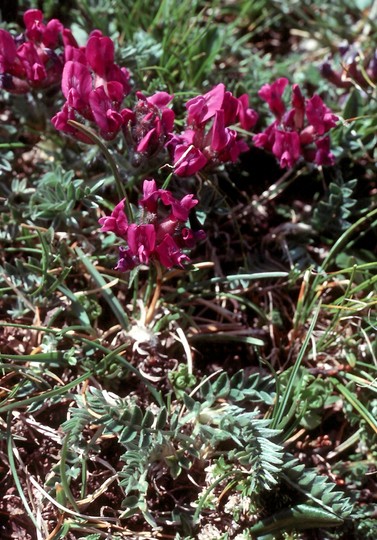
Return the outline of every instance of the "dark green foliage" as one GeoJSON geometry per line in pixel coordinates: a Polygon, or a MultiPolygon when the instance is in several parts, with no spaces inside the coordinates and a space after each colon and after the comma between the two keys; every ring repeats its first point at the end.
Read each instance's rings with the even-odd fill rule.
{"type": "MultiPolygon", "coordinates": [[[[334,484],[310,470],[287,454],[279,443],[279,432],[269,428],[270,421],[262,418],[257,408],[248,412],[242,407],[220,403],[224,396],[232,395],[250,403],[248,393],[252,400],[258,392],[257,376],[252,377],[253,393],[239,373],[230,381],[224,372],[215,382],[206,381],[202,388],[207,392],[207,399],[199,402],[193,397],[183,395],[184,407],[178,404],[169,412],[166,407],[142,410],[133,400],[119,398],[92,388],[86,394],[85,403],[80,396],[76,398],[77,405],[70,408],[70,419],[62,425],[71,449],[69,463],[76,477],[81,466],[79,454],[75,455],[74,448],[82,449],[88,458],[101,451],[97,442],[101,436],[115,436],[120,449],[120,459],[123,464],[118,476],[120,486],[124,489],[125,497],[122,504],[125,518],[141,512],[149,524],[155,525],[155,518],[148,506],[148,495],[151,489],[150,474],[178,479],[191,470],[197,471],[212,462],[217,468],[218,474],[232,477],[235,490],[241,490],[243,497],[250,497],[259,513],[269,515],[271,511],[271,502],[277,489],[281,492],[283,483],[292,495],[287,498],[280,498],[288,512],[298,513],[295,500],[306,501],[305,513],[312,507],[314,515],[324,524],[339,523],[351,512],[351,507],[342,494],[334,490],[334,484]],[[94,421],[97,426],[97,434],[92,436],[88,445],[85,433],[94,421]]],[[[263,520],[254,530],[268,530],[267,522],[263,520]]],[[[281,528],[278,514],[275,520],[277,529],[281,528]]],[[[206,502],[202,499],[199,508],[206,502]]],[[[186,512],[191,513],[188,505],[186,512]]]]}
{"type": "Polygon", "coordinates": [[[357,201],[353,196],[354,190],[357,184],[357,179],[350,180],[345,183],[340,177],[337,180],[330,183],[328,188],[328,192],[323,199],[318,202],[313,214],[312,225],[321,235],[325,232],[332,237],[335,237],[348,228],[351,224],[349,219],[352,215],[352,211],[357,201]]]}
{"type": "Polygon", "coordinates": [[[45,220],[52,221],[53,226],[58,226],[60,222],[64,221],[67,226],[78,226],[77,217],[82,215],[83,207],[78,211],[77,207],[78,203],[88,208],[92,208],[98,205],[94,202],[100,200],[95,195],[96,191],[101,187],[102,182],[92,187],[85,186],[84,181],[80,179],[74,179],[74,171],[69,171],[65,172],[58,166],[54,171],[48,172],[36,183],[36,187],[30,198],[30,218],[33,220],[45,220]]]}

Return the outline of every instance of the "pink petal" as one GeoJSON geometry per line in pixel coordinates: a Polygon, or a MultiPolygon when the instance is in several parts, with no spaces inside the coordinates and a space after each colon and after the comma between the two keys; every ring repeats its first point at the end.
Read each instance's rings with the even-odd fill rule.
{"type": "Polygon", "coordinates": [[[114,42],[107,36],[98,35],[98,30],[96,33],[92,33],[86,45],[86,57],[89,64],[96,74],[101,77],[105,77],[106,71],[108,66],[114,63],[114,42]]]}
{"type": "Polygon", "coordinates": [[[220,152],[226,146],[229,141],[229,134],[227,128],[224,127],[224,110],[219,110],[215,112],[215,117],[211,133],[211,139],[210,146],[212,150],[216,152],[220,152]]]}
{"type": "Polygon", "coordinates": [[[306,113],[309,123],[313,126],[315,130],[318,135],[322,135],[326,132],[331,128],[335,126],[338,119],[336,115],[332,114],[331,110],[323,103],[322,99],[318,95],[314,95],[307,103],[306,108],[306,113]]]}
{"type": "Polygon", "coordinates": [[[137,153],[138,152],[147,154],[150,150],[151,152],[149,153],[153,153],[153,147],[155,143],[156,139],[156,130],[157,129],[153,128],[141,139],[136,148],[137,153]]]}
{"type": "Polygon", "coordinates": [[[51,120],[52,123],[57,130],[67,133],[73,136],[77,139],[88,144],[93,144],[92,140],[90,139],[81,132],[77,130],[72,126],[68,124],[68,120],[77,120],[74,110],[65,104],[60,112],[57,113],[51,120]]]}
{"type": "Polygon", "coordinates": [[[225,127],[235,123],[237,118],[237,113],[239,104],[237,98],[234,97],[230,91],[225,91],[223,102],[221,108],[224,112],[224,121],[225,127]]]}
{"type": "Polygon", "coordinates": [[[167,106],[172,100],[174,96],[169,94],[166,92],[161,91],[151,96],[146,98],[146,100],[148,103],[153,105],[161,109],[163,109],[167,107],[167,106]]]}
{"type": "Polygon", "coordinates": [[[69,61],[65,63],[62,75],[62,91],[64,96],[68,99],[69,93],[72,88],[76,89],[77,97],[81,100],[80,104],[72,104],[74,107],[79,109],[88,103],[89,95],[92,90],[92,77],[87,67],[79,62],[69,61]]]}
{"type": "Polygon", "coordinates": [[[170,234],[166,234],[162,242],[156,247],[156,251],[158,255],[161,264],[167,268],[170,268],[176,265],[182,267],[183,267],[183,263],[190,262],[190,258],[182,252],[170,234]]]}
{"type": "Polygon", "coordinates": [[[208,161],[202,152],[197,148],[193,146],[188,146],[183,144],[176,146],[174,154],[174,172],[179,176],[189,176],[194,174],[203,168],[204,168],[208,161]]]}
{"type": "Polygon", "coordinates": [[[9,67],[11,67],[13,63],[16,59],[17,54],[17,50],[16,45],[13,38],[10,33],[3,29],[0,29],[0,73],[4,73],[8,71],[9,67]]]}
{"type": "Polygon", "coordinates": [[[300,141],[299,136],[297,132],[284,132],[276,129],[275,136],[275,141],[272,150],[274,154],[280,161],[280,166],[284,168],[287,167],[292,167],[296,163],[299,158],[301,154],[300,141]]]}
{"type": "Polygon", "coordinates": [[[220,83],[211,90],[202,96],[198,96],[190,100],[185,104],[188,111],[188,123],[194,122],[195,123],[202,123],[213,117],[216,111],[222,107],[225,92],[225,88],[224,84],[220,83]]]}
{"type": "Polygon", "coordinates": [[[63,24],[57,19],[51,19],[47,24],[44,31],[42,41],[45,47],[53,49],[57,47],[59,39],[59,35],[63,29],[63,24]]]}
{"type": "Polygon", "coordinates": [[[72,33],[70,29],[65,28],[62,30],[62,34],[63,44],[65,48],[68,45],[78,48],[78,44],[72,33]]]}
{"type": "Polygon", "coordinates": [[[42,41],[42,38],[45,28],[42,22],[43,20],[43,14],[40,10],[36,9],[30,9],[25,12],[23,16],[24,23],[26,28],[26,34],[29,40],[38,42],[42,41]]]}
{"type": "Polygon", "coordinates": [[[321,139],[319,139],[315,142],[317,149],[314,160],[317,165],[327,166],[335,164],[335,159],[334,155],[330,152],[330,139],[328,136],[321,139]]]}
{"type": "Polygon", "coordinates": [[[123,117],[119,112],[113,109],[113,106],[111,101],[106,94],[104,88],[102,86],[90,92],[89,101],[90,106],[94,119],[101,131],[101,135],[108,140],[114,137],[120,129],[123,123],[123,117]]]}
{"type": "Polygon", "coordinates": [[[99,219],[99,222],[102,226],[100,230],[103,232],[114,232],[118,236],[126,240],[126,236],[128,228],[128,221],[124,210],[125,202],[125,198],[114,207],[114,208],[110,216],[106,216],[99,219]]]}
{"type": "Polygon", "coordinates": [[[131,224],[128,229],[127,240],[131,254],[136,255],[141,263],[146,264],[148,263],[155,248],[156,234],[154,225],[150,224],[145,224],[141,225],[131,224]]]}
{"type": "Polygon", "coordinates": [[[284,103],[281,98],[288,83],[289,82],[287,78],[282,77],[278,79],[272,84],[266,84],[262,86],[258,93],[258,94],[263,100],[267,102],[269,106],[272,113],[280,120],[285,111],[285,107],[284,103]]]}
{"type": "Polygon", "coordinates": [[[237,112],[239,119],[241,127],[246,130],[251,130],[255,125],[258,119],[258,113],[249,107],[249,98],[247,94],[242,94],[238,99],[238,108],[237,112]]]}

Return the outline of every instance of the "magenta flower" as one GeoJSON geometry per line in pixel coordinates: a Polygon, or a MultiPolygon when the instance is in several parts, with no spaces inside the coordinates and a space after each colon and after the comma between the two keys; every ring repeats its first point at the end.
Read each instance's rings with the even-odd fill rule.
{"type": "Polygon", "coordinates": [[[175,147],[174,152],[174,171],[176,175],[181,176],[189,176],[193,175],[206,166],[208,160],[200,149],[190,145],[181,144],[175,147]]]}
{"type": "MultiPolygon", "coordinates": [[[[120,68],[117,64],[113,64],[107,67],[106,74],[106,81],[105,88],[111,84],[117,83],[121,86],[122,90],[122,99],[119,99],[119,102],[126,96],[130,93],[131,88],[129,80],[130,78],[130,74],[128,70],[124,67],[120,68]]],[[[96,86],[102,84],[101,78],[96,84],[96,86]]]]}
{"type": "Polygon", "coordinates": [[[133,255],[129,249],[123,246],[119,246],[119,257],[117,265],[115,266],[115,270],[120,270],[118,271],[125,272],[131,270],[140,264],[140,261],[138,261],[136,256],[133,255]]]}
{"type": "Polygon", "coordinates": [[[38,54],[37,50],[32,42],[26,42],[19,47],[17,51],[17,55],[21,60],[25,68],[26,76],[29,82],[33,86],[41,86],[40,82],[41,83],[47,79],[47,73],[45,67],[40,58],[38,54]]]}
{"type": "Polygon", "coordinates": [[[100,133],[103,138],[107,140],[113,139],[120,129],[123,123],[122,115],[113,108],[113,103],[107,95],[103,87],[99,87],[90,92],[89,99],[90,107],[96,123],[100,129],[100,133]]]}
{"type": "Polygon", "coordinates": [[[191,193],[177,200],[170,191],[157,188],[156,183],[153,179],[143,181],[143,197],[139,203],[141,211],[139,217],[138,222],[129,224],[124,212],[124,199],[116,206],[110,216],[100,218],[99,222],[102,226],[101,231],[113,232],[127,243],[127,247],[120,246],[118,263],[116,269],[123,271],[130,270],[141,264],[148,264],[154,260],[169,268],[176,265],[180,266],[189,261],[188,255],[182,250],[194,247],[195,243],[205,237],[204,230],[192,231],[186,224],[191,210],[198,202],[191,193]],[[166,214],[170,207],[170,213],[166,214]]]}
{"type": "Polygon", "coordinates": [[[238,98],[234,97],[230,91],[224,91],[224,97],[222,105],[220,109],[224,111],[224,122],[225,126],[229,126],[233,124],[240,123],[240,120],[238,116],[238,112],[240,109],[240,103],[238,98]]]}
{"type": "Polygon", "coordinates": [[[51,19],[47,24],[45,28],[42,40],[44,47],[51,49],[55,49],[59,44],[59,38],[64,28],[62,23],[57,19],[51,19]]]}
{"type": "Polygon", "coordinates": [[[166,92],[158,92],[152,96],[148,97],[144,96],[141,92],[137,92],[138,101],[133,110],[128,109],[124,109],[122,113],[124,121],[124,131],[127,141],[135,153],[141,154],[147,157],[152,157],[162,150],[170,137],[174,122],[175,114],[168,106],[174,97],[166,92]]]}
{"type": "Polygon", "coordinates": [[[154,147],[158,141],[159,133],[159,129],[158,131],[157,127],[154,127],[148,131],[140,141],[136,147],[136,152],[144,154],[148,154],[149,149],[154,148],[154,147]]]}
{"type": "Polygon", "coordinates": [[[43,14],[40,10],[36,9],[30,9],[25,12],[23,16],[24,23],[26,28],[26,35],[29,40],[36,42],[41,42],[43,37],[45,27],[43,23],[43,14]]]}
{"type": "Polygon", "coordinates": [[[258,94],[266,101],[277,119],[262,132],[253,136],[254,145],[271,152],[278,158],[281,167],[293,167],[298,160],[302,158],[309,162],[314,162],[319,165],[330,165],[334,163],[334,157],[330,150],[330,138],[322,136],[335,126],[338,119],[323,102],[319,96],[315,95],[309,99],[304,98],[298,85],[296,84],[292,86],[291,110],[286,111],[285,105],[282,99],[282,95],[288,82],[284,77],[269,85],[264,85],[258,94]]]}
{"type": "Polygon", "coordinates": [[[216,111],[212,128],[211,133],[210,148],[215,152],[219,152],[225,148],[230,141],[230,131],[225,127],[224,116],[224,109],[219,109],[221,110],[216,111]]]}
{"type": "Polygon", "coordinates": [[[3,29],[0,29],[0,74],[9,73],[17,57],[17,48],[13,38],[10,33],[3,29]]]}
{"type": "Polygon", "coordinates": [[[107,89],[107,84],[115,82],[119,84],[118,97],[117,101],[121,102],[130,91],[129,78],[130,76],[128,70],[119,67],[114,61],[114,43],[108,36],[104,36],[100,30],[94,30],[90,35],[85,50],[86,63],[94,73],[94,87],[104,86],[107,93],[110,95],[107,89]]]}
{"type": "Polygon", "coordinates": [[[219,84],[204,95],[193,98],[187,102],[186,107],[188,112],[187,119],[187,128],[179,135],[172,136],[167,145],[173,157],[174,171],[178,176],[191,176],[207,166],[217,167],[220,163],[235,162],[241,153],[246,151],[250,148],[240,137],[232,126],[237,123],[244,129],[252,129],[256,122],[258,117],[257,113],[248,107],[249,101],[246,94],[237,99],[227,90],[223,84],[219,84]]]}
{"type": "Polygon", "coordinates": [[[149,97],[145,97],[141,92],[136,92],[137,97],[142,100],[147,102],[148,104],[158,108],[162,110],[166,109],[171,102],[174,96],[167,93],[168,92],[161,91],[149,97]]]}
{"type": "Polygon", "coordinates": [[[33,88],[43,89],[55,86],[60,79],[63,66],[63,55],[61,48],[64,29],[62,23],[56,19],[51,20],[46,26],[43,22],[43,15],[40,10],[32,9],[25,12],[24,19],[26,29],[25,34],[15,39],[5,30],[0,29],[0,73],[1,77],[0,86],[12,93],[25,93],[33,88]]]}
{"type": "Polygon", "coordinates": [[[71,30],[67,28],[63,28],[62,33],[62,37],[63,45],[65,49],[69,46],[77,48],[79,47],[77,42],[72,33],[71,30]]]}
{"type": "Polygon", "coordinates": [[[285,111],[285,105],[282,99],[282,96],[286,87],[288,83],[288,79],[283,77],[278,79],[272,84],[266,84],[262,86],[258,93],[259,96],[265,101],[266,101],[271,111],[275,116],[279,120],[280,120],[285,111]]]}
{"type": "Polygon", "coordinates": [[[68,124],[68,120],[79,121],[73,108],[69,107],[67,102],[63,107],[51,120],[51,122],[57,130],[64,132],[85,143],[90,144],[92,143],[92,140],[81,132],[72,126],[68,124]]]}
{"type": "Polygon", "coordinates": [[[52,19],[45,25],[43,22],[43,13],[37,9],[30,9],[25,12],[23,17],[26,30],[25,34],[29,41],[34,43],[36,45],[43,44],[44,47],[51,49],[58,47],[60,35],[64,29],[63,24],[57,19],[52,19]]]}
{"type": "Polygon", "coordinates": [[[239,121],[241,128],[249,131],[254,128],[257,122],[258,118],[258,114],[253,109],[249,108],[249,98],[247,94],[242,94],[238,99],[238,104],[237,113],[239,121]]]}
{"type": "MultiPolygon", "coordinates": [[[[298,85],[294,84],[292,87],[292,115],[291,113],[292,118],[291,122],[293,128],[299,131],[303,129],[305,121],[305,100],[298,85]]],[[[285,121],[288,126],[289,124],[289,120],[288,117],[285,121]]]]}
{"type": "Polygon", "coordinates": [[[87,43],[85,51],[87,62],[94,72],[101,77],[106,78],[107,67],[114,64],[114,44],[110,38],[102,35],[102,31],[96,30],[91,33],[87,43]]]}
{"type": "Polygon", "coordinates": [[[170,268],[174,266],[178,266],[183,267],[183,264],[190,262],[189,257],[183,253],[174,240],[169,234],[166,234],[163,239],[161,243],[156,247],[156,251],[161,264],[167,268],[170,268]]]}
{"type": "Polygon", "coordinates": [[[229,143],[218,156],[220,161],[225,163],[226,162],[236,162],[238,159],[240,154],[248,151],[249,147],[247,143],[243,140],[238,137],[236,133],[232,130],[230,133],[229,143]]]}
{"type": "Polygon", "coordinates": [[[314,161],[317,165],[333,165],[335,161],[334,155],[330,152],[330,138],[327,136],[322,138],[315,141],[316,149],[314,161]]]}
{"type": "MultiPolygon", "coordinates": [[[[69,62],[67,61],[72,61],[72,62],[81,64],[86,67],[87,65],[85,53],[85,48],[80,48],[76,45],[67,44],[65,47],[64,52],[65,63],[69,62]]],[[[89,73],[89,68],[88,71],[89,73]]]]}
{"type": "Polygon", "coordinates": [[[306,113],[309,124],[311,124],[318,135],[322,135],[327,132],[333,127],[335,127],[338,117],[332,113],[330,109],[324,104],[322,100],[318,95],[314,95],[306,104],[306,113]]]}
{"type": "Polygon", "coordinates": [[[104,232],[112,232],[121,238],[125,239],[127,238],[128,222],[125,212],[125,200],[123,200],[117,204],[113,210],[110,216],[103,217],[99,219],[99,222],[102,226],[100,230],[104,232]]]}
{"type": "Polygon", "coordinates": [[[220,109],[223,103],[225,91],[225,86],[221,82],[210,91],[203,95],[191,99],[185,104],[188,111],[188,117],[187,122],[189,125],[194,124],[200,124],[205,122],[215,115],[216,111],[220,109]]]}
{"type": "Polygon", "coordinates": [[[255,134],[253,137],[253,142],[256,147],[265,149],[267,151],[272,152],[272,148],[274,144],[275,136],[275,132],[277,128],[278,124],[277,122],[273,122],[271,125],[266,128],[263,132],[255,134]]]}
{"type": "MultiPolygon", "coordinates": [[[[70,116],[82,122],[88,121],[96,124],[102,137],[107,140],[113,139],[123,127],[127,115],[125,110],[120,109],[122,102],[130,90],[129,81],[129,73],[125,68],[121,68],[114,63],[114,44],[110,38],[103,35],[101,31],[95,30],[91,33],[86,46],[79,48],[73,36],[63,30],[62,34],[65,45],[65,63],[62,76],[62,91],[67,101],[66,105],[71,109],[70,116]]],[[[71,134],[78,132],[71,129],[64,122],[67,112],[64,104],[61,116],[59,112],[53,119],[53,125],[58,129],[71,134]]],[[[93,142],[88,138],[79,137],[79,140],[84,140],[89,143],[93,142]]]]}
{"type": "Polygon", "coordinates": [[[144,180],[143,185],[143,198],[138,203],[149,212],[152,213],[157,213],[157,205],[159,197],[163,190],[157,189],[156,183],[154,179],[150,180],[144,180]]]}
{"type": "Polygon", "coordinates": [[[67,104],[85,117],[91,116],[89,106],[89,96],[92,89],[92,78],[87,66],[78,62],[68,61],[65,64],[62,75],[62,91],[64,96],[67,100],[67,104]]]}
{"type": "Polygon", "coordinates": [[[183,227],[181,231],[181,236],[179,244],[189,248],[193,248],[197,242],[204,240],[206,237],[204,230],[200,230],[194,231],[191,229],[184,227],[183,227]]]}
{"type": "Polygon", "coordinates": [[[156,230],[154,224],[139,224],[141,225],[130,224],[127,233],[127,240],[130,252],[136,256],[140,264],[148,264],[156,245],[156,230]]]}
{"type": "Polygon", "coordinates": [[[180,201],[174,198],[170,192],[166,191],[161,193],[161,199],[164,205],[171,206],[171,215],[175,220],[183,223],[187,221],[189,216],[190,210],[198,204],[198,200],[194,198],[194,195],[190,194],[183,197],[180,201]]]}
{"type": "Polygon", "coordinates": [[[299,158],[301,154],[300,143],[300,139],[298,133],[294,131],[290,132],[286,131],[282,131],[275,129],[275,140],[272,149],[273,154],[279,159],[281,168],[292,167],[296,163],[299,158]]]}
{"type": "Polygon", "coordinates": [[[194,199],[194,195],[190,194],[186,195],[180,200],[175,198],[169,190],[157,189],[156,183],[154,179],[151,180],[144,180],[143,185],[143,197],[139,202],[140,205],[151,213],[156,213],[158,209],[158,200],[160,199],[163,205],[171,207],[171,216],[175,222],[186,222],[188,218],[191,209],[198,204],[198,200],[194,199]]]}
{"type": "Polygon", "coordinates": [[[21,58],[18,56],[16,44],[14,39],[9,32],[8,32],[0,28],[0,89],[3,89],[11,93],[18,94],[27,93],[30,89],[28,82],[24,80],[26,76],[26,70],[21,58]]]}

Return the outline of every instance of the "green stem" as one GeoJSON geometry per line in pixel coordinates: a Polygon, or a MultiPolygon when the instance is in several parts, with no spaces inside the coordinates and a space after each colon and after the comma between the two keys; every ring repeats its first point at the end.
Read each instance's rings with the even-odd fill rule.
{"type": "Polygon", "coordinates": [[[322,269],[326,270],[330,262],[347,243],[352,236],[356,231],[360,225],[364,224],[366,221],[370,220],[377,215],[377,207],[358,220],[345,231],[345,233],[338,239],[330,250],[322,265],[322,269]]]}
{"type": "Polygon", "coordinates": [[[156,283],[154,293],[147,312],[146,317],[145,324],[148,325],[152,321],[155,311],[156,305],[160,296],[162,283],[162,271],[161,266],[156,260],[155,264],[156,270],[156,283]]]}
{"type": "Polygon", "coordinates": [[[286,417],[294,404],[291,401],[292,397],[294,393],[295,385],[297,385],[297,376],[308,346],[318,318],[321,303],[319,303],[315,311],[314,311],[310,326],[294,366],[292,370],[286,387],[283,396],[277,396],[276,406],[273,412],[272,419],[271,428],[278,429],[283,425],[286,417]]]}
{"type": "Polygon", "coordinates": [[[11,426],[12,415],[8,412],[7,419],[7,431],[6,435],[9,466],[12,477],[20,498],[29,517],[36,528],[39,529],[37,521],[34,515],[34,513],[30,507],[28,502],[24,493],[24,489],[21,484],[18,473],[14,457],[13,448],[13,440],[11,426]]]}
{"type": "Polygon", "coordinates": [[[163,190],[164,188],[164,190],[168,188],[170,182],[173,175],[173,173],[170,173],[164,183],[162,187],[163,190]]]}
{"type": "Polygon", "coordinates": [[[78,378],[72,381],[66,385],[56,388],[50,391],[44,392],[40,394],[33,397],[22,400],[16,400],[6,405],[0,407],[0,413],[10,411],[24,407],[36,403],[40,401],[45,401],[50,398],[60,395],[66,394],[70,390],[92,376],[92,372],[87,372],[78,378]]]}
{"type": "Polygon", "coordinates": [[[125,207],[128,220],[131,222],[133,221],[133,213],[127,197],[126,192],[115,161],[108,149],[104,143],[92,129],[77,122],[73,120],[68,120],[68,124],[84,134],[91,139],[93,143],[97,144],[100,148],[109,164],[113,174],[115,180],[119,198],[121,199],[125,199],[125,207]]]}
{"type": "Polygon", "coordinates": [[[71,504],[74,510],[79,513],[80,511],[72,494],[66,472],[66,464],[67,460],[68,446],[70,434],[67,434],[64,438],[61,450],[60,467],[59,465],[60,471],[61,483],[64,490],[65,495],[71,504]]]}

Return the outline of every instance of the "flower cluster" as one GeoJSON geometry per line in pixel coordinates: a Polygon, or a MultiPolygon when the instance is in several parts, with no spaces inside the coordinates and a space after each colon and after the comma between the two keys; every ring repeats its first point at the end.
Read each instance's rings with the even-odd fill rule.
{"type": "MultiPolygon", "coordinates": [[[[60,83],[65,102],[62,108],[51,120],[55,128],[87,143],[93,142],[83,129],[76,129],[73,120],[94,127],[104,140],[111,140],[121,133],[124,137],[134,165],[138,165],[144,159],[167,157],[175,175],[182,177],[191,176],[204,169],[212,169],[222,164],[236,161],[241,153],[250,149],[244,138],[257,125],[258,115],[249,105],[249,99],[246,93],[237,98],[220,83],[204,94],[192,98],[185,105],[187,111],[184,129],[175,128],[175,115],[171,107],[173,95],[160,91],[148,97],[137,90],[135,105],[131,108],[124,106],[124,101],[131,91],[129,71],[115,63],[115,49],[113,41],[99,30],[92,31],[85,46],[80,47],[69,29],[65,28],[59,20],[54,19],[45,24],[41,10],[31,9],[24,13],[25,32],[17,38],[0,28],[0,87],[12,93],[27,93],[33,88],[49,88],[60,83]]],[[[155,180],[144,180],[139,216],[136,221],[125,213],[126,199],[116,205],[111,215],[100,219],[101,231],[112,231],[127,244],[121,247],[117,269],[124,271],[155,261],[168,268],[182,266],[190,260],[185,251],[206,235],[203,230],[193,231],[187,224],[190,211],[199,203],[191,193],[177,200],[170,191],[157,188],[155,180]]],[[[305,100],[298,85],[292,85],[291,108],[287,110],[282,97],[288,82],[287,78],[281,78],[273,83],[264,85],[258,95],[266,101],[276,120],[262,132],[252,137],[254,145],[274,153],[282,167],[292,167],[300,158],[321,165],[333,164],[328,131],[336,125],[337,118],[317,95],[305,100]]]]}
{"type": "Polygon", "coordinates": [[[338,119],[323,102],[319,96],[315,95],[309,99],[304,98],[298,85],[294,83],[292,91],[291,109],[287,110],[282,98],[285,89],[288,83],[288,79],[280,78],[273,83],[264,85],[259,91],[259,95],[268,105],[276,120],[262,132],[253,136],[254,145],[262,148],[273,153],[279,160],[281,168],[291,167],[302,157],[308,162],[313,162],[319,165],[332,165],[335,159],[330,151],[330,137],[326,135],[331,128],[335,126],[338,119]]]}
{"type": "MultiPolygon", "coordinates": [[[[114,42],[99,30],[94,30],[89,36],[86,46],[80,48],[70,30],[64,27],[59,20],[54,19],[45,24],[41,10],[31,9],[24,13],[25,33],[16,38],[4,29],[0,29],[0,87],[12,93],[26,93],[32,88],[46,88],[61,82],[61,88],[66,101],[62,109],[51,119],[55,128],[87,143],[92,143],[92,139],[68,121],[73,120],[94,126],[106,141],[123,132],[135,166],[144,158],[149,159],[169,150],[170,163],[176,176],[190,176],[205,168],[213,168],[224,163],[235,162],[241,153],[250,148],[244,139],[244,131],[251,131],[257,123],[258,115],[249,105],[249,99],[246,93],[237,98],[220,83],[205,94],[194,97],[186,103],[187,115],[184,130],[174,131],[174,113],[170,106],[173,96],[161,91],[150,97],[136,91],[137,102],[133,108],[123,107],[123,101],[130,91],[130,75],[127,69],[115,64],[114,42]]],[[[259,92],[260,97],[267,102],[276,119],[266,130],[253,136],[254,145],[272,152],[278,159],[282,167],[291,167],[301,158],[319,165],[328,165],[333,163],[328,132],[336,123],[337,117],[325,106],[318,94],[305,100],[297,84],[292,86],[292,109],[286,110],[282,97],[289,80],[282,78],[271,84],[264,85],[259,92]]],[[[374,69],[376,62],[374,56],[369,67],[374,69]]]]}
{"type": "Polygon", "coordinates": [[[186,226],[190,210],[199,202],[192,194],[186,195],[180,200],[176,199],[169,190],[157,189],[155,180],[145,180],[143,184],[143,197],[139,202],[141,209],[139,223],[129,223],[125,211],[125,200],[118,203],[110,216],[104,217],[99,220],[102,231],[111,231],[126,242],[127,247],[120,246],[119,260],[116,269],[123,271],[128,271],[141,264],[148,264],[153,260],[157,261],[168,269],[176,265],[181,267],[190,260],[182,249],[194,247],[196,241],[204,238],[205,234],[203,230],[194,231],[186,226]]]}
{"type": "Polygon", "coordinates": [[[256,112],[249,108],[249,97],[245,94],[238,98],[234,97],[231,92],[226,90],[224,84],[220,83],[207,93],[193,98],[186,103],[187,114],[186,129],[178,135],[173,135],[168,145],[173,157],[174,172],[179,176],[191,176],[208,165],[216,165],[220,163],[235,162],[238,158],[240,153],[248,150],[248,145],[231,126],[238,123],[242,129],[251,130],[257,122],[258,116],[256,112]]]}
{"type": "Polygon", "coordinates": [[[346,42],[339,46],[339,51],[341,58],[341,64],[342,68],[338,70],[334,68],[329,59],[324,62],[321,67],[321,73],[326,79],[339,88],[349,89],[356,85],[363,89],[367,89],[377,82],[377,50],[375,49],[367,53],[363,53],[358,44],[350,44],[346,42]]]}
{"type": "Polygon", "coordinates": [[[43,15],[41,11],[36,9],[30,9],[24,13],[25,32],[19,36],[15,37],[5,30],[0,28],[0,88],[15,94],[24,94],[35,88],[47,88],[60,83],[64,60],[63,47],[75,42],[70,30],[64,27],[58,19],[52,19],[47,24],[43,24],[43,15]]]}
{"type": "Polygon", "coordinates": [[[108,37],[103,35],[101,31],[95,30],[90,34],[86,47],[78,47],[75,43],[65,46],[65,62],[62,77],[62,91],[66,101],[62,110],[53,117],[52,122],[56,129],[69,133],[86,142],[92,142],[68,124],[68,120],[78,120],[82,118],[94,122],[99,128],[101,136],[107,140],[114,138],[119,131],[123,123],[121,105],[124,98],[130,91],[129,80],[130,76],[127,68],[120,68],[114,61],[114,42],[108,37]]]}
{"type": "Polygon", "coordinates": [[[147,158],[151,158],[159,153],[165,146],[171,135],[173,128],[175,116],[173,111],[168,106],[174,96],[164,92],[158,92],[150,97],[146,97],[140,92],[136,92],[137,102],[134,109],[125,109],[122,111],[123,121],[123,130],[127,142],[129,146],[133,151],[135,155],[141,154],[147,158]]]}

